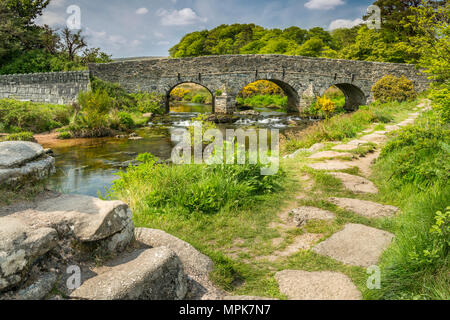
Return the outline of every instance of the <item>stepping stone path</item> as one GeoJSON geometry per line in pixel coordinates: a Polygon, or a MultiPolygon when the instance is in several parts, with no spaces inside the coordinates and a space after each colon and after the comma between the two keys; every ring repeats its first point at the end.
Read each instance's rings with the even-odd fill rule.
{"type": "Polygon", "coordinates": [[[341,208],[354,212],[362,216],[369,218],[378,218],[391,217],[395,215],[399,210],[399,208],[393,206],[380,204],[368,201],[361,200],[357,199],[343,198],[330,198],[329,201],[341,208]]]}
{"type": "MultiPolygon", "coordinates": [[[[388,232],[359,224],[346,224],[343,230],[334,234],[326,240],[313,247],[312,251],[320,255],[334,259],[346,265],[357,266],[366,268],[377,264],[382,254],[392,243],[394,235],[388,232]]],[[[299,270],[284,270],[275,275],[281,292],[291,300],[353,300],[362,299],[361,293],[346,275],[339,273],[326,271],[318,272],[310,272],[299,270]]],[[[347,143],[334,146],[331,151],[325,151],[308,157],[312,159],[333,158],[341,156],[347,151],[355,150],[360,146],[370,142],[379,145],[387,140],[386,134],[400,129],[405,126],[413,124],[421,113],[412,113],[410,118],[397,125],[386,125],[385,130],[375,132],[371,129],[365,130],[366,135],[347,143]]],[[[327,200],[339,207],[370,219],[394,217],[399,211],[398,207],[363,200],[333,197],[327,200]]],[[[329,160],[324,162],[308,164],[310,168],[317,170],[338,171],[345,170],[357,166],[364,175],[370,176],[370,166],[379,155],[380,151],[352,161],[329,160]]],[[[362,177],[339,172],[330,172],[329,174],[341,180],[345,188],[355,193],[374,194],[378,193],[377,187],[370,181],[362,177]]],[[[300,227],[314,219],[326,220],[335,218],[334,213],[312,207],[301,207],[290,211],[294,216],[295,223],[300,227]]],[[[418,106],[422,109],[427,106],[427,102],[418,106]]]]}
{"type": "Polygon", "coordinates": [[[343,184],[346,189],[355,193],[360,193],[377,194],[378,190],[376,186],[370,181],[362,177],[348,174],[344,173],[336,172],[338,173],[328,173],[331,175],[341,180],[343,184]]]}
{"type": "Polygon", "coordinates": [[[328,161],[315,163],[311,163],[307,165],[309,167],[315,170],[333,171],[340,170],[346,170],[352,168],[351,163],[352,162],[347,162],[336,160],[330,160],[328,161]]]}
{"type": "Polygon", "coordinates": [[[332,258],[345,264],[356,266],[367,267],[377,264],[382,254],[390,245],[394,237],[394,235],[385,231],[357,224],[347,224],[342,231],[336,233],[328,239],[314,247],[313,251],[318,254],[332,258]]]}
{"type": "Polygon", "coordinates": [[[306,225],[309,221],[314,220],[331,220],[336,218],[335,214],[329,211],[313,207],[305,206],[304,207],[300,207],[292,210],[290,213],[293,217],[295,224],[299,227],[306,225]]]}
{"type": "Polygon", "coordinates": [[[383,134],[373,133],[374,134],[367,135],[360,138],[361,141],[365,141],[365,143],[370,142],[378,144],[380,144],[386,141],[387,137],[383,134]]]}
{"type": "Polygon", "coordinates": [[[321,159],[328,158],[347,157],[352,158],[353,156],[353,155],[349,153],[345,153],[332,151],[325,151],[314,154],[308,158],[310,159],[321,159]]]}
{"type": "Polygon", "coordinates": [[[361,300],[362,296],[358,289],[346,275],[340,273],[323,271],[324,272],[310,272],[294,270],[285,270],[275,274],[275,279],[278,281],[281,293],[285,294],[290,300],[361,300]]]}
{"type": "Polygon", "coordinates": [[[343,145],[338,145],[332,148],[332,150],[341,151],[352,151],[357,149],[358,147],[357,145],[345,144],[341,144],[343,145]]]}

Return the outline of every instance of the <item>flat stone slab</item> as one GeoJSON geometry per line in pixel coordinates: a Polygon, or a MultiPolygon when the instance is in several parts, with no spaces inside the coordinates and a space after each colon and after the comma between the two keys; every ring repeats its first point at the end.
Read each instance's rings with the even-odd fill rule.
{"type": "Polygon", "coordinates": [[[413,125],[415,123],[415,119],[408,119],[398,124],[399,127],[405,127],[411,125],[413,125]]]}
{"type": "Polygon", "coordinates": [[[309,159],[320,159],[329,158],[344,157],[348,157],[352,158],[353,156],[353,155],[349,153],[345,153],[333,151],[323,151],[310,156],[309,159]]]}
{"type": "Polygon", "coordinates": [[[213,263],[211,259],[197,250],[190,244],[167,233],[161,230],[142,228],[136,228],[135,235],[136,240],[150,247],[166,247],[174,251],[180,259],[185,269],[189,274],[193,273],[206,276],[213,270],[213,263]]]}
{"type": "Polygon", "coordinates": [[[376,186],[370,181],[362,177],[348,174],[344,173],[328,173],[331,175],[341,180],[343,184],[346,189],[355,193],[362,193],[377,194],[378,190],[376,186]]]}
{"type": "Polygon", "coordinates": [[[376,203],[370,201],[366,201],[357,199],[343,198],[330,198],[329,201],[341,208],[354,212],[362,216],[369,218],[380,218],[391,217],[395,215],[399,210],[396,206],[384,205],[376,203]]]}
{"type": "Polygon", "coordinates": [[[357,149],[358,147],[357,145],[345,144],[341,144],[343,145],[338,145],[332,148],[332,150],[341,151],[352,151],[357,149]]]}
{"type": "Polygon", "coordinates": [[[353,145],[358,146],[363,145],[368,143],[368,141],[365,141],[357,139],[358,140],[353,140],[347,143],[349,145],[353,145]]]}
{"type": "Polygon", "coordinates": [[[314,207],[307,206],[303,206],[292,210],[292,211],[289,213],[293,215],[293,219],[297,226],[300,227],[306,225],[309,221],[314,220],[331,220],[336,218],[336,215],[332,212],[318,208],[314,207]]]}
{"type": "Polygon", "coordinates": [[[278,282],[281,293],[285,294],[291,300],[361,300],[362,296],[360,292],[353,283],[350,278],[345,275],[340,273],[324,271],[322,272],[309,272],[297,270],[284,270],[276,274],[275,278],[278,282]]]}
{"type": "Polygon", "coordinates": [[[17,141],[8,141],[6,142],[0,142],[0,168],[6,169],[9,168],[23,165],[23,164],[43,155],[45,152],[42,146],[36,143],[31,142],[17,141]]]}
{"type": "Polygon", "coordinates": [[[59,234],[70,236],[71,233],[78,240],[84,242],[91,242],[105,239],[120,232],[130,225],[132,215],[131,211],[126,204],[121,201],[104,201],[97,198],[81,195],[60,195],[57,197],[39,202],[34,208],[20,212],[14,213],[14,215],[32,227],[51,227],[57,230],[59,234]]]}
{"type": "Polygon", "coordinates": [[[383,142],[388,139],[387,138],[385,135],[381,134],[373,133],[374,134],[367,135],[360,138],[360,140],[368,142],[370,142],[378,144],[383,142]]]}
{"type": "Polygon", "coordinates": [[[386,127],[385,125],[385,129],[388,133],[389,132],[395,131],[400,129],[401,128],[397,125],[387,125],[386,127]]]}
{"type": "Polygon", "coordinates": [[[164,247],[150,249],[140,250],[121,257],[112,262],[107,266],[94,270],[98,275],[85,281],[79,288],[72,292],[70,296],[74,299],[91,300],[180,300],[184,298],[187,292],[187,280],[181,262],[175,253],[171,250],[164,247]]]}
{"type": "Polygon", "coordinates": [[[345,264],[356,266],[367,267],[377,264],[383,252],[391,245],[394,235],[385,231],[357,224],[347,224],[342,231],[336,233],[330,238],[319,244],[312,249],[315,253],[332,258],[345,264]]]}
{"type": "Polygon", "coordinates": [[[315,163],[307,164],[307,166],[313,169],[318,170],[333,171],[340,170],[344,170],[352,168],[351,163],[352,162],[347,162],[336,160],[330,160],[328,161],[315,163]]]}

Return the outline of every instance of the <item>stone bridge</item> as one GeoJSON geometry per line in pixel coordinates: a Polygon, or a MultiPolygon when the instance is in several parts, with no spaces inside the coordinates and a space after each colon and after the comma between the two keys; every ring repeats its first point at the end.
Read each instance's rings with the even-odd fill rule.
{"type": "Polygon", "coordinates": [[[211,56],[175,59],[148,59],[89,65],[90,74],[103,80],[119,84],[131,92],[144,91],[161,93],[164,97],[165,110],[169,111],[169,100],[170,92],[177,86],[184,83],[195,83],[201,85],[209,90],[213,97],[213,110],[217,113],[231,113],[235,110],[236,98],[243,87],[257,80],[269,80],[281,87],[284,91],[288,98],[288,111],[297,112],[308,106],[315,96],[321,96],[330,86],[335,85],[346,95],[346,108],[351,110],[358,106],[363,105],[373,100],[371,89],[377,80],[388,74],[399,76],[403,75],[413,81],[417,91],[424,91],[428,86],[430,81],[412,65],[329,59],[279,55],[228,55],[226,56],[211,56]]]}

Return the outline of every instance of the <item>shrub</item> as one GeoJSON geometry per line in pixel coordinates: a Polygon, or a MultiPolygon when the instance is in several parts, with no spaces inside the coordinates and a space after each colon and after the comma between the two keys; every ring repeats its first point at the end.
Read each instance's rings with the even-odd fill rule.
{"type": "Polygon", "coordinates": [[[439,86],[434,86],[430,93],[429,97],[433,102],[433,109],[437,111],[440,115],[443,121],[447,123],[450,122],[450,84],[444,84],[439,86]]]}
{"type": "Polygon", "coordinates": [[[120,109],[127,109],[134,108],[137,102],[135,98],[123,88],[118,84],[107,82],[95,77],[91,78],[91,87],[93,92],[105,92],[111,99],[112,107],[120,109]]]}
{"type": "Polygon", "coordinates": [[[147,209],[144,214],[159,214],[191,216],[197,213],[214,214],[225,208],[237,208],[254,201],[254,196],[271,192],[280,188],[280,182],[283,175],[282,172],[274,176],[262,176],[260,172],[262,165],[217,165],[213,166],[201,165],[186,165],[176,166],[160,164],[156,164],[153,158],[147,161],[149,155],[137,158],[145,161],[140,166],[128,168],[126,172],[119,172],[120,179],[114,181],[113,186],[110,191],[110,196],[127,199],[128,203],[147,209]]]}
{"type": "Polygon", "coordinates": [[[198,94],[194,96],[193,97],[191,101],[191,102],[196,103],[202,104],[205,103],[206,99],[206,97],[202,95],[198,94]]]}
{"type": "Polygon", "coordinates": [[[58,138],[59,139],[65,140],[66,139],[70,139],[72,138],[72,134],[70,132],[66,131],[63,131],[59,133],[58,138]]]}
{"type": "Polygon", "coordinates": [[[78,101],[82,108],[74,120],[69,127],[69,130],[74,137],[101,137],[109,135],[111,131],[110,126],[111,120],[109,116],[109,113],[114,103],[112,98],[108,96],[107,91],[91,91],[87,92],[82,92],[79,94],[78,101]]]}
{"type": "Polygon", "coordinates": [[[414,84],[408,79],[404,76],[399,78],[392,75],[387,75],[376,82],[372,89],[375,100],[382,102],[387,102],[396,101],[401,102],[406,101],[410,101],[416,98],[417,94],[414,88],[414,84]]]}
{"type": "Polygon", "coordinates": [[[1,122],[3,127],[2,129],[9,133],[17,133],[26,131],[30,132],[39,133],[52,130],[63,126],[69,124],[70,119],[73,109],[71,106],[55,105],[31,102],[25,102],[9,99],[0,100],[0,124],[1,122]]]}
{"type": "Polygon", "coordinates": [[[190,91],[186,89],[182,88],[176,88],[171,91],[170,96],[171,99],[176,101],[180,101],[184,100],[185,96],[189,94],[190,91]]]}
{"type": "Polygon", "coordinates": [[[19,132],[21,133],[11,134],[7,135],[4,141],[26,141],[35,142],[34,136],[32,132],[19,132]]]}
{"type": "Polygon", "coordinates": [[[135,125],[134,121],[130,114],[122,111],[117,114],[118,115],[120,127],[126,129],[130,129],[134,127],[135,125]]]}
{"type": "Polygon", "coordinates": [[[136,93],[130,95],[136,100],[136,106],[132,109],[139,112],[144,113],[164,114],[165,110],[161,107],[162,105],[163,96],[155,93],[140,92],[136,93]]]}

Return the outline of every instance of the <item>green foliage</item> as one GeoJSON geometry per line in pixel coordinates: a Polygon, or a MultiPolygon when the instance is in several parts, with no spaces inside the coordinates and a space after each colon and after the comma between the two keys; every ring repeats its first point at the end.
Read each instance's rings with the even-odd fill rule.
{"type": "Polygon", "coordinates": [[[162,114],[166,111],[160,106],[162,106],[161,102],[163,99],[162,95],[154,93],[140,92],[138,93],[129,94],[136,100],[136,105],[132,109],[138,112],[145,113],[162,114]]]}
{"type": "Polygon", "coordinates": [[[194,96],[193,97],[191,101],[193,103],[197,103],[202,104],[206,102],[206,97],[200,94],[198,94],[194,96]]]}
{"type": "Polygon", "coordinates": [[[439,86],[434,86],[430,93],[429,97],[433,102],[433,108],[437,111],[444,122],[449,123],[450,121],[450,85],[441,85],[439,86]]]}
{"type": "Polygon", "coordinates": [[[160,160],[152,154],[150,153],[142,153],[137,156],[136,160],[140,162],[153,165],[157,163],[160,160]]]}
{"type": "Polygon", "coordinates": [[[253,196],[260,194],[269,193],[280,187],[281,174],[274,176],[261,176],[261,165],[218,165],[214,166],[198,165],[185,165],[179,166],[157,165],[152,157],[151,161],[146,161],[138,167],[130,167],[126,172],[119,172],[120,179],[115,181],[110,191],[111,195],[123,198],[133,198],[132,202],[140,207],[146,207],[145,215],[176,215],[191,216],[197,213],[206,214],[215,214],[226,208],[237,208],[255,201],[253,196]]]}
{"type": "Polygon", "coordinates": [[[242,106],[257,107],[278,107],[284,110],[288,109],[287,108],[287,100],[288,100],[287,96],[273,95],[255,95],[250,97],[244,98],[238,96],[236,100],[237,104],[242,106]]]}
{"type": "Polygon", "coordinates": [[[68,128],[74,137],[99,137],[108,136],[111,132],[111,119],[109,114],[114,104],[114,99],[110,97],[106,91],[101,91],[97,90],[97,91],[82,92],[79,94],[78,101],[82,108],[68,128]]]}
{"type": "Polygon", "coordinates": [[[92,91],[97,92],[103,92],[111,98],[112,103],[111,107],[115,107],[121,109],[128,109],[132,108],[136,105],[136,101],[132,95],[130,94],[118,84],[107,82],[95,77],[91,78],[91,87],[92,91]]]}
{"type": "Polygon", "coordinates": [[[402,183],[407,183],[415,186],[420,189],[431,187],[436,182],[443,183],[447,182],[450,177],[450,155],[447,148],[450,143],[450,129],[441,122],[436,114],[433,114],[424,119],[419,120],[416,125],[408,127],[401,131],[396,138],[389,142],[384,149],[381,157],[386,157],[394,152],[396,156],[390,160],[396,168],[392,173],[394,180],[402,183]]]}
{"type": "Polygon", "coordinates": [[[4,141],[29,141],[33,142],[35,141],[34,136],[32,132],[19,132],[21,133],[10,134],[6,136],[7,137],[2,140],[4,141]]]}
{"type": "Polygon", "coordinates": [[[61,131],[58,135],[58,139],[67,140],[65,139],[70,139],[72,138],[72,134],[68,131],[61,131]]]}
{"type": "Polygon", "coordinates": [[[415,91],[413,82],[403,76],[399,78],[391,75],[386,75],[386,76],[377,81],[372,88],[372,90],[375,100],[382,102],[382,103],[394,101],[401,102],[406,101],[410,101],[415,99],[417,95],[416,91],[415,91]]]}
{"type": "Polygon", "coordinates": [[[134,121],[132,117],[129,113],[122,111],[117,114],[119,119],[120,127],[126,129],[132,129],[135,125],[134,121]]]}
{"type": "Polygon", "coordinates": [[[429,111],[422,116],[416,124],[404,129],[386,145],[374,169],[379,188],[386,201],[397,204],[402,209],[402,213],[393,219],[396,238],[391,248],[384,254],[381,265],[383,275],[381,289],[371,293],[371,298],[382,299],[409,299],[446,300],[450,299],[450,292],[448,284],[450,280],[449,249],[449,210],[441,211],[447,207],[450,196],[449,180],[450,140],[449,129],[439,119],[439,115],[434,111],[429,111]]]}
{"type": "Polygon", "coordinates": [[[69,124],[71,113],[72,115],[72,107],[68,106],[54,105],[29,102],[23,102],[10,99],[0,100],[0,122],[5,132],[16,133],[27,131],[35,133],[40,133],[52,130],[63,126],[69,124]]]}
{"type": "Polygon", "coordinates": [[[284,30],[276,29],[268,29],[252,24],[235,24],[231,25],[221,25],[209,31],[194,32],[186,35],[179,43],[169,50],[171,56],[176,58],[206,55],[247,54],[290,54],[288,55],[300,54],[314,56],[321,56],[323,50],[328,48],[335,49],[335,42],[329,32],[317,27],[309,30],[304,30],[297,27],[291,27],[284,30]]]}

